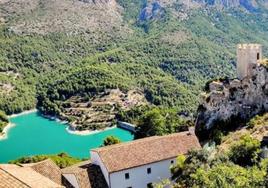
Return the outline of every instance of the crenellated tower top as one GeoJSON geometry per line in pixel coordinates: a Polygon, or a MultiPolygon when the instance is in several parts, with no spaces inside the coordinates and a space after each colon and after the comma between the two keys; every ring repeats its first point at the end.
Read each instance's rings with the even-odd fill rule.
{"type": "Polygon", "coordinates": [[[258,44],[238,44],[237,47],[237,70],[238,78],[241,79],[242,79],[248,76],[251,76],[252,70],[253,67],[260,64],[260,63],[262,59],[262,45],[258,44]]]}

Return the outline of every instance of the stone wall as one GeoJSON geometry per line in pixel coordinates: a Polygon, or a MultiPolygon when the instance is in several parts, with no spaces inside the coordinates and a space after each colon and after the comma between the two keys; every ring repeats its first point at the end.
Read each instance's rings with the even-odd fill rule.
{"type": "Polygon", "coordinates": [[[251,76],[252,72],[252,66],[259,64],[259,63],[262,58],[262,46],[258,44],[239,44],[237,47],[237,70],[238,78],[241,79],[245,78],[247,76],[251,76]]]}

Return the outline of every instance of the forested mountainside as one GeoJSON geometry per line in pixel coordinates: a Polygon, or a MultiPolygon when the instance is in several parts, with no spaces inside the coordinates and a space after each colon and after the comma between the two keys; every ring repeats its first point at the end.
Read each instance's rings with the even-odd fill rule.
{"type": "Polygon", "coordinates": [[[146,100],[145,104],[161,106],[167,108],[174,108],[178,112],[193,113],[197,107],[200,93],[204,84],[209,80],[216,77],[235,77],[235,47],[237,43],[256,42],[268,47],[267,1],[261,1],[210,1],[183,1],[163,0],[155,1],[133,0],[108,0],[104,1],[54,0],[45,1],[37,0],[0,0],[0,109],[10,114],[29,109],[37,106],[43,113],[51,115],[59,115],[67,109],[76,106],[69,101],[74,97],[87,101],[112,89],[118,89],[125,94],[130,90],[137,90],[142,92],[146,100]]]}

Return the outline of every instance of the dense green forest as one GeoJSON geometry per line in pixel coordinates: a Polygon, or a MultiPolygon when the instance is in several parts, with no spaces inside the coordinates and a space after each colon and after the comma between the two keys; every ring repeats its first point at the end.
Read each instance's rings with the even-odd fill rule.
{"type": "Polygon", "coordinates": [[[237,43],[254,42],[268,46],[267,33],[268,27],[265,16],[258,16],[266,13],[264,9],[258,14],[249,13],[243,10],[235,9],[218,10],[212,7],[207,7],[203,9],[194,9],[186,13],[188,19],[178,19],[171,11],[176,10],[180,11],[180,5],[174,4],[170,7],[166,7],[165,14],[158,19],[139,21],[138,18],[143,5],[142,1],[133,2],[129,1],[117,1],[125,9],[122,13],[124,24],[128,26],[132,33],[126,37],[119,33],[95,33],[89,38],[82,34],[72,35],[62,32],[52,32],[45,34],[28,33],[24,34],[19,34],[11,30],[9,24],[17,21],[11,17],[10,22],[0,24],[0,83],[2,88],[0,94],[0,107],[6,114],[10,114],[37,107],[45,114],[58,115],[64,107],[64,101],[75,94],[84,97],[92,96],[101,91],[111,88],[119,88],[124,91],[135,88],[141,89],[150,103],[154,105],[174,109],[179,112],[195,113],[199,99],[199,95],[207,81],[213,78],[227,77],[235,77],[235,47],[237,43]],[[96,36],[104,38],[102,42],[93,40],[96,36]]]}
{"type": "Polygon", "coordinates": [[[132,109],[128,111],[121,111],[118,113],[116,118],[121,121],[129,122],[136,125],[136,131],[134,135],[135,139],[147,137],[157,135],[159,136],[169,134],[176,132],[187,131],[189,127],[194,127],[194,122],[192,117],[189,117],[188,113],[178,113],[177,109],[173,109],[168,107],[162,108],[164,107],[148,106],[140,106],[132,109]]]}

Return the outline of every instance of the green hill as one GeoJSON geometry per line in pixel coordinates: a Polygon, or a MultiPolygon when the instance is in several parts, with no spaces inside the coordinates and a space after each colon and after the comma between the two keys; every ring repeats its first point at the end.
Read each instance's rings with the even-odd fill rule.
{"type": "Polygon", "coordinates": [[[44,113],[56,115],[62,111],[64,101],[73,96],[93,96],[97,93],[110,88],[119,88],[123,90],[138,89],[142,90],[148,102],[155,105],[174,108],[178,111],[195,112],[203,85],[209,80],[216,77],[235,77],[235,47],[237,43],[260,43],[267,47],[268,36],[267,11],[264,6],[254,8],[241,5],[241,7],[221,8],[213,3],[206,3],[192,2],[189,10],[184,3],[180,4],[175,1],[162,1],[158,4],[152,1],[111,1],[97,5],[91,2],[87,3],[76,1],[72,4],[70,0],[42,2],[35,0],[25,0],[16,3],[10,0],[0,2],[0,19],[2,23],[0,27],[0,87],[4,90],[0,94],[0,109],[9,114],[32,108],[37,105],[44,113]],[[146,12],[144,8],[151,6],[155,7],[154,12],[146,12]],[[51,14],[56,16],[51,18],[51,14]]]}

